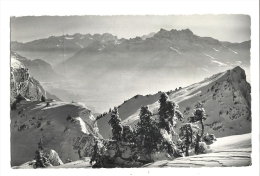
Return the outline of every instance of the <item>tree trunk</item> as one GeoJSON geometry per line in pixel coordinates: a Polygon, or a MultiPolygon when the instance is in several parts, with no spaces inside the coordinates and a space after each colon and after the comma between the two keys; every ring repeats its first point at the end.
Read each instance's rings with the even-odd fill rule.
{"type": "Polygon", "coordinates": [[[204,133],[204,125],[202,120],[200,121],[202,128],[201,134],[200,138],[202,138],[204,133]]]}
{"type": "Polygon", "coordinates": [[[185,155],[188,156],[189,156],[189,149],[190,145],[189,141],[190,143],[189,138],[189,134],[187,128],[186,129],[186,139],[188,142],[187,141],[186,151],[185,155]]]}
{"type": "Polygon", "coordinates": [[[190,144],[188,144],[186,148],[186,151],[185,156],[189,156],[189,150],[190,144]]]}
{"type": "Polygon", "coordinates": [[[197,135],[197,137],[195,149],[196,156],[198,154],[199,146],[199,141],[200,143],[202,136],[203,138],[204,130],[204,125],[202,120],[200,120],[200,121],[202,128],[201,135],[197,135]]]}

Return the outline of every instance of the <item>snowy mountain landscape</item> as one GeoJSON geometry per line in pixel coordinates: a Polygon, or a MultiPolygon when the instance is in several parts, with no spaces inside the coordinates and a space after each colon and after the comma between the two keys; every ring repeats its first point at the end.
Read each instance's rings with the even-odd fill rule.
{"type": "Polygon", "coordinates": [[[252,120],[257,117],[252,117],[250,57],[251,40],[240,42],[233,42],[221,41],[212,37],[197,36],[191,29],[161,29],[157,31],[130,38],[119,37],[108,32],[91,34],[74,33],[47,37],[25,42],[11,41],[10,64],[10,96],[11,168],[16,169],[61,168],[140,168],[199,167],[236,167],[252,165],[251,153],[252,149],[252,120]]]}

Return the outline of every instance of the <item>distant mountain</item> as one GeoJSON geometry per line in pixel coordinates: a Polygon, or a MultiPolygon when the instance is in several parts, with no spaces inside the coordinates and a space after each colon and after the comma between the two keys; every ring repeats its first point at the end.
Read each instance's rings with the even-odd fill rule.
{"type": "Polygon", "coordinates": [[[154,37],[153,36],[157,33],[153,32],[151,33],[149,33],[148,35],[144,35],[141,37],[144,41],[145,40],[148,38],[154,37]]]}
{"type": "MultiPolygon", "coordinates": [[[[205,122],[205,128],[206,132],[212,133],[219,137],[241,134],[250,133],[251,131],[251,88],[249,83],[247,83],[245,71],[240,67],[236,67],[230,70],[216,74],[197,83],[191,85],[187,87],[167,92],[171,100],[179,104],[180,111],[184,114],[185,122],[187,122],[189,117],[192,116],[193,111],[196,102],[201,101],[204,105],[205,111],[208,116],[205,122]]],[[[149,109],[156,115],[160,104],[158,102],[161,93],[158,93],[153,95],[143,96],[138,95],[120,105],[119,108],[119,114],[123,124],[132,126],[133,128],[139,119],[140,105],[148,105],[149,109]]],[[[97,120],[101,135],[105,138],[108,138],[111,133],[111,128],[108,123],[110,119],[110,113],[97,120]]],[[[182,123],[178,122],[176,129],[177,132],[182,123]]]]}
{"type": "Polygon", "coordinates": [[[140,70],[148,67],[151,69],[164,69],[173,68],[177,69],[185,67],[186,68],[190,67],[203,70],[203,72],[208,72],[212,69],[216,71],[220,69],[230,68],[236,65],[242,65],[249,68],[250,62],[250,41],[241,43],[231,43],[221,42],[215,39],[208,37],[200,37],[194,34],[188,29],[178,31],[174,30],[169,31],[162,29],[152,37],[145,40],[139,37],[127,40],[119,44],[104,43],[97,41],[92,43],[78,52],[67,60],[56,67],[61,73],[64,65],[67,67],[66,71],[71,75],[83,75],[87,74],[91,77],[91,73],[97,75],[109,69],[127,69],[135,68],[135,70],[140,70]]]}
{"type": "Polygon", "coordinates": [[[58,101],[62,101],[60,98],[55,95],[51,94],[50,93],[46,91],[46,95],[48,99],[52,99],[58,101]]]}
{"type": "Polygon", "coordinates": [[[49,63],[54,66],[55,65],[72,56],[77,52],[86,47],[94,41],[99,41],[103,43],[107,42],[113,44],[117,44],[121,42],[119,41],[117,37],[107,33],[101,34],[103,35],[97,34],[92,35],[90,34],[83,35],[78,33],[72,35],[56,36],[58,37],[52,36],[48,38],[31,41],[32,42],[22,43],[14,41],[11,42],[11,51],[20,53],[22,55],[29,59],[40,59],[45,61],[49,63]],[[64,59],[63,56],[63,51],[64,53],[64,59]]]}
{"type": "Polygon", "coordinates": [[[25,67],[29,69],[30,73],[30,75],[37,79],[45,82],[56,81],[60,81],[64,79],[64,77],[55,72],[50,64],[44,61],[39,59],[31,60],[27,59],[27,58],[20,55],[16,52],[11,52],[11,58],[13,58],[21,62],[25,67]]]}
{"type": "Polygon", "coordinates": [[[83,99],[84,97],[84,95],[80,95],[72,92],[72,91],[65,90],[61,88],[51,88],[46,86],[46,89],[48,92],[57,96],[63,101],[68,102],[73,102],[71,101],[77,102],[83,99]]]}

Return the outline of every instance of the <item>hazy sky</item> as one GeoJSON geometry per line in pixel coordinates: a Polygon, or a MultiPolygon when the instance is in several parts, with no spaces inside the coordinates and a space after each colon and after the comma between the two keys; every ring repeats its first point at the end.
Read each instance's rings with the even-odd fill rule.
{"type": "Polygon", "coordinates": [[[192,30],[195,35],[202,36],[207,36],[212,37],[221,41],[240,42],[250,40],[250,17],[245,15],[172,15],[168,16],[61,16],[63,17],[55,16],[27,17],[11,17],[11,40],[13,41],[26,42],[42,38],[46,38],[50,36],[58,36],[62,35],[62,26],[63,24],[65,34],[82,33],[80,34],[110,33],[119,37],[120,38],[133,38],[137,36],[141,36],[152,32],[156,32],[163,28],[167,30],[176,29],[184,29],[188,28],[192,30]]]}

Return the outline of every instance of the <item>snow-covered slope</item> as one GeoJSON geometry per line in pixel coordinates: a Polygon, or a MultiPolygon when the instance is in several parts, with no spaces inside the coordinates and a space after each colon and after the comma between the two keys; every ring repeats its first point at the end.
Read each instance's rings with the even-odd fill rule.
{"type": "Polygon", "coordinates": [[[95,119],[90,110],[89,110],[82,104],[78,103],[50,102],[50,106],[46,106],[46,102],[32,101],[31,102],[23,103],[17,106],[17,110],[11,111],[11,165],[16,166],[31,160],[33,159],[39,142],[42,141],[43,147],[54,150],[58,153],[62,161],[64,162],[68,159],[73,161],[78,160],[80,156],[89,156],[92,151],[92,145],[94,145],[94,138],[100,137],[95,119]],[[68,118],[69,115],[72,118],[68,118]]]}
{"type": "MultiPolygon", "coordinates": [[[[119,113],[121,120],[125,120],[126,119],[134,113],[138,111],[142,104],[143,106],[151,104],[155,102],[159,99],[160,95],[158,92],[157,94],[151,95],[141,96],[143,95],[137,95],[127,100],[122,104],[119,107],[119,113]]],[[[108,123],[111,117],[111,115],[109,112],[108,114],[104,116],[97,120],[98,125],[100,132],[104,138],[109,138],[109,136],[111,133],[111,127],[108,123]]]]}
{"type": "MultiPolygon", "coordinates": [[[[205,154],[197,155],[186,157],[177,158],[173,160],[159,160],[153,163],[148,164],[142,167],[154,168],[171,167],[181,168],[179,167],[216,167],[247,166],[251,165],[251,133],[246,134],[230,136],[226,137],[218,138],[216,142],[210,146],[209,153],[205,154]]],[[[54,168],[92,168],[89,162],[90,158],[86,157],[80,160],[53,167],[54,168]]],[[[17,168],[23,169],[32,168],[32,167],[25,163],[17,168]]]]}
{"type": "MultiPolygon", "coordinates": [[[[217,74],[200,82],[184,88],[170,94],[169,97],[171,100],[178,103],[181,111],[184,115],[186,123],[190,116],[192,116],[193,110],[197,101],[201,101],[204,105],[204,109],[206,110],[207,118],[205,122],[205,129],[206,131],[214,134],[218,137],[233,135],[238,134],[242,134],[251,132],[251,88],[249,83],[247,83],[246,78],[245,71],[240,67],[235,67],[235,68],[222,73],[217,74]]],[[[138,118],[139,110],[130,117],[123,121],[123,124],[131,124],[132,126],[137,122],[138,118]]],[[[155,104],[150,104],[149,107],[156,114],[159,106],[158,102],[153,103],[155,104]]],[[[182,123],[178,123],[177,131],[181,124],[182,123]]]]}
{"type": "Polygon", "coordinates": [[[218,138],[216,142],[210,146],[210,153],[206,154],[190,156],[190,157],[177,158],[177,159],[171,161],[167,160],[163,160],[144,166],[145,167],[153,168],[158,167],[214,167],[218,167],[247,166],[251,165],[251,133],[247,134],[237,135],[220,138],[218,138]]]}

